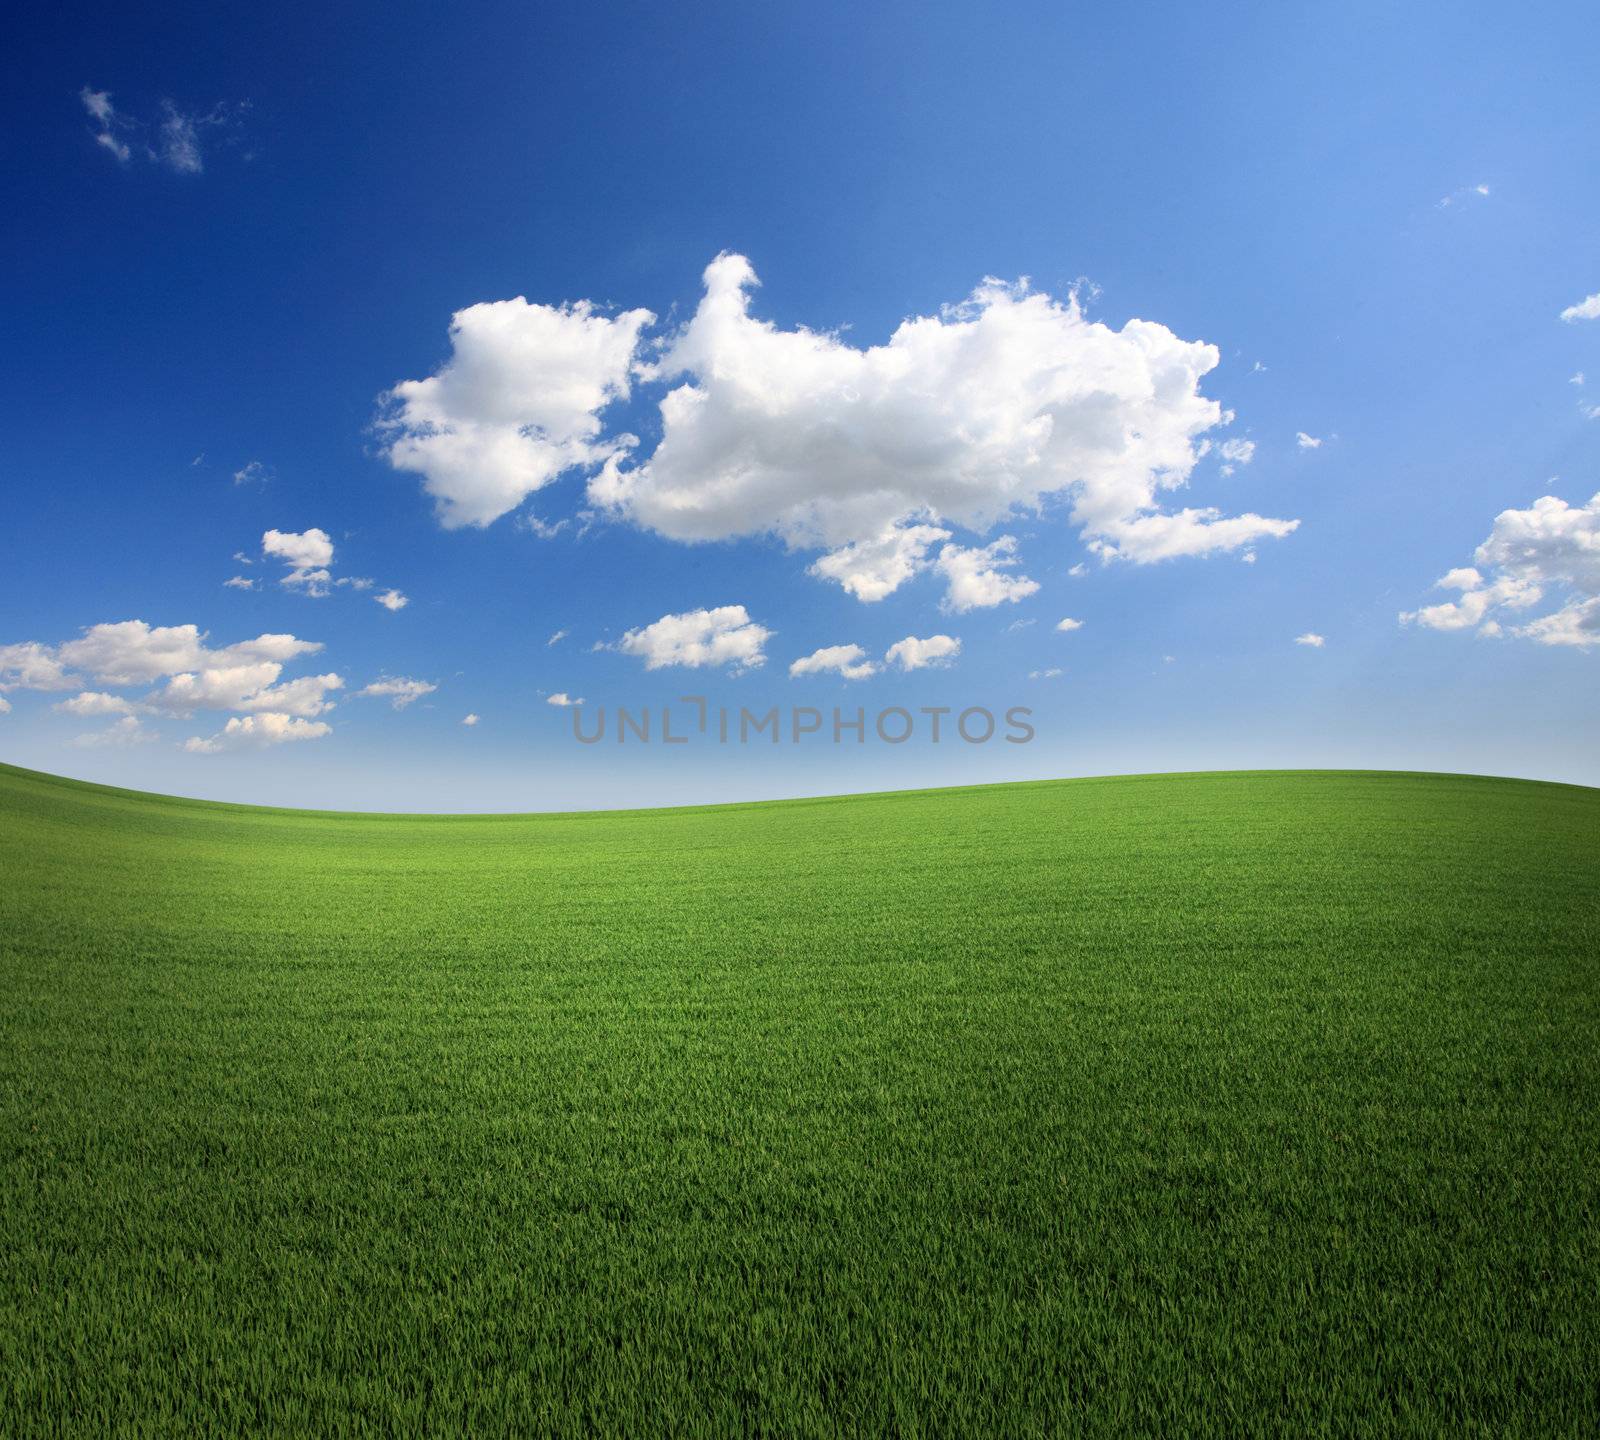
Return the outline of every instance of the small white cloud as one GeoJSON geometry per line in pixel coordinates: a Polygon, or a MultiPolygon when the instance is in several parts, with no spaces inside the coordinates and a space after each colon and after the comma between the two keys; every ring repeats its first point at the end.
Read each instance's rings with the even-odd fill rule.
{"type": "Polygon", "coordinates": [[[1480,636],[1497,637],[1508,633],[1547,645],[1586,648],[1600,644],[1600,497],[1598,493],[1585,506],[1573,506],[1558,497],[1544,496],[1525,510],[1507,509],[1495,518],[1489,537],[1476,549],[1473,566],[1454,568],[1437,582],[1439,587],[1460,592],[1456,600],[1401,613],[1400,621],[1442,631],[1475,630],[1480,636]],[[1551,589],[1567,592],[1561,608],[1518,625],[1506,626],[1504,612],[1526,611],[1543,601],[1551,589]]]}
{"type": "Polygon", "coordinates": [[[899,665],[902,670],[909,671],[924,668],[948,666],[961,652],[961,640],[947,635],[937,634],[926,638],[910,636],[890,646],[885,655],[886,662],[899,665]]]}
{"type": "Polygon", "coordinates": [[[566,638],[569,632],[565,628],[556,630],[547,641],[547,647],[555,645],[565,638],[566,638]]]}
{"type": "Polygon", "coordinates": [[[789,673],[794,677],[833,671],[848,680],[866,679],[877,673],[877,666],[869,660],[861,646],[854,644],[848,644],[820,648],[808,656],[791,662],[789,673]]]}
{"type": "Polygon", "coordinates": [[[1314,648],[1323,648],[1325,644],[1325,639],[1322,635],[1311,632],[1307,632],[1295,637],[1294,644],[1314,648]]]}
{"type": "Polygon", "coordinates": [[[115,156],[119,162],[126,163],[131,159],[132,149],[119,133],[130,129],[133,124],[115,110],[109,91],[96,91],[85,85],[79,92],[80,101],[95,124],[94,136],[96,143],[115,156]]]}
{"type": "Polygon", "coordinates": [[[1037,623],[1036,618],[1031,617],[1016,620],[1010,623],[1006,628],[1008,632],[1013,632],[1022,630],[1028,628],[1037,623]]]}
{"type": "Polygon", "coordinates": [[[1438,203],[1438,208],[1444,209],[1468,200],[1488,198],[1491,192],[1488,184],[1478,183],[1462,187],[1441,199],[1438,203]]]}
{"type": "Polygon", "coordinates": [[[80,748],[119,748],[149,743],[157,739],[158,735],[145,729],[136,716],[126,715],[104,730],[77,736],[72,743],[80,748]]]}
{"type": "Polygon", "coordinates": [[[12,709],[10,702],[2,695],[0,695],[0,714],[10,713],[12,709]]]}
{"type": "Polygon", "coordinates": [[[437,686],[431,683],[406,677],[393,677],[379,680],[352,694],[357,697],[389,698],[393,709],[398,710],[406,708],[422,696],[436,691],[437,686]]]}
{"type": "Polygon", "coordinates": [[[200,173],[203,168],[196,118],[180,111],[168,101],[163,101],[163,117],[159,129],[159,149],[161,157],[171,168],[182,173],[200,173]]]}
{"type": "Polygon", "coordinates": [[[1569,378],[1569,383],[1580,388],[1586,384],[1586,378],[1583,371],[1577,371],[1569,378]]]}
{"type": "Polygon", "coordinates": [[[1247,439],[1231,438],[1220,443],[1216,448],[1223,462],[1220,468],[1221,473],[1226,476],[1233,474],[1237,466],[1250,464],[1253,459],[1256,447],[1254,442],[1247,439]]]}
{"type": "Polygon", "coordinates": [[[1257,555],[1254,550],[1243,552],[1240,557],[1241,563],[1254,565],[1257,561],[1257,555]]]}
{"type": "Polygon", "coordinates": [[[1053,667],[1047,669],[1030,671],[1028,676],[1029,680],[1040,680],[1057,678],[1064,673],[1060,667],[1053,667]]]}
{"type": "Polygon", "coordinates": [[[251,460],[233,473],[232,480],[235,485],[256,484],[266,484],[272,477],[272,471],[259,460],[251,460]]]}
{"type": "Polygon", "coordinates": [[[57,651],[36,641],[0,646],[0,690],[15,688],[47,691],[77,688],[81,683],[79,678],[68,673],[57,651]]]}
{"type": "Polygon", "coordinates": [[[1013,576],[1002,572],[1017,566],[1015,538],[1005,534],[986,546],[969,548],[951,544],[942,547],[935,564],[947,581],[947,593],[941,607],[952,613],[964,613],[976,608],[991,608],[1003,603],[1014,603],[1039,591],[1039,583],[1025,576],[1013,576]]]}
{"type": "Polygon", "coordinates": [[[572,697],[564,692],[557,692],[547,697],[547,704],[559,707],[570,707],[583,705],[584,701],[582,697],[572,697]]]}
{"type": "Polygon", "coordinates": [[[1560,312],[1560,320],[1570,323],[1577,321],[1600,319],[1600,291],[1570,306],[1560,312]]]}
{"type": "Polygon", "coordinates": [[[376,602],[393,613],[402,609],[409,603],[408,597],[396,589],[391,588],[372,597],[376,602]]]}
{"type": "Polygon", "coordinates": [[[106,692],[85,691],[67,700],[57,702],[52,708],[58,711],[84,717],[104,715],[132,715],[137,707],[129,699],[106,692]]]}
{"type": "Polygon", "coordinates": [[[147,696],[148,705],[171,712],[188,713],[198,709],[227,709],[248,712],[278,712],[311,718],[334,706],[327,692],[343,688],[343,678],[335,673],[303,677],[279,684],[275,683],[282,667],[274,661],[263,661],[216,667],[173,675],[161,689],[147,696]]]}
{"type": "Polygon", "coordinates": [[[930,525],[901,525],[891,524],[875,536],[850,543],[823,556],[809,567],[810,574],[836,582],[859,600],[869,603],[883,599],[926,565],[926,554],[931,545],[950,538],[951,531],[930,525]]]}
{"type": "Polygon", "coordinates": [[[480,717],[475,713],[469,713],[463,717],[460,723],[464,726],[471,727],[478,725],[480,717]]]}
{"type": "Polygon", "coordinates": [[[76,639],[52,648],[34,642],[0,647],[0,688],[19,687],[39,690],[82,689],[82,681],[68,672],[73,669],[86,670],[103,684],[113,686],[137,685],[186,672],[264,662],[283,663],[320,650],[322,645],[284,634],[267,634],[217,650],[207,650],[202,633],[193,625],[153,627],[141,620],[91,625],[76,639]]]}
{"type": "Polygon", "coordinates": [[[376,582],[367,577],[342,577],[334,583],[339,587],[347,587],[359,592],[364,592],[372,589],[376,582]]]}
{"type": "Polygon", "coordinates": [[[262,548],[266,555],[282,559],[294,571],[330,566],[334,557],[334,548],[329,535],[319,528],[313,527],[304,532],[284,532],[271,528],[263,533],[262,548]]]}
{"type": "Polygon", "coordinates": [[[262,539],[263,554],[284,561],[289,571],[279,579],[284,587],[300,589],[308,595],[321,597],[328,594],[331,577],[329,569],[334,557],[334,547],[330,536],[323,530],[313,527],[304,532],[283,532],[274,528],[264,532],[262,539]]]}
{"type": "Polygon", "coordinates": [[[241,576],[233,576],[223,582],[225,587],[243,590],[252,590],[257,588],[257,583],[254,579],[241,576]]]}
{"type": "Polygon", "coordinates": [[[1299,448],[1305,450],[1320,448],[1323,442],[1321,438],[1315,437],[1302,430],[1296,433],[1296,442],[1299,448]]]}
{"type": "Polygon", "coordinates": [[[1055,628],[1058,632],[1069,633],[1082,628],[1084,622],[1075,618],[1067,617],[1059,621],[1055,628]]]}
{"type": "Polygon", "coordinates": [[[321,738],[331,733],[331,726],[321,721],[313,721],[281,713],[268,712],[229,719],[222,731],[208,738],[190,737],[181,748],[190,753],[211,754],[234,749],[261,748],[321,738]]]}
{"type": "Polygon", "coordinates": [[[765,661],[764,644],[773,632],[751,620],[742,604],[668,615],[640,629],[627,631],[614,648],[623,653],[643,658],[649,671],[671,665],[692,667],[732,665],[740,669],[760,667],[765,661]]]}

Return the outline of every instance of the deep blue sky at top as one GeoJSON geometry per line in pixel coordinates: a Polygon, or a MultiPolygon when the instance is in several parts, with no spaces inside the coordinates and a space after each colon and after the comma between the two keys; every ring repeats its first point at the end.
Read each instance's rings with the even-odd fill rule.
{"type": "MultiPolygon", "coordinates": [[[[219,644],[283,629],[317,640],[353,689],[385,673],[427,677],[440,689],[404,713],[349,698],[331,739],[230,756],[183,756],[169,741],[222,723],[166,723],[163,742],[127,751],[72,749],[81,724],[48,708],[59,696],[11,692],[0,756],[43,768],[237,799],[464,808],[682,799],[1089,771],[1319,763],[1497,770],[1600,782],[1591,739],[1597,654],[1399,627],[1395,613],[1441,599],[1432,582],[1469,558],[1499,512],[1550,492],[1578,505],[1600,488],[1600,421],[1583,419],[1567,377],[1586,367],[1600,385],[1600,327],[1561,326],[1556,313],[1600,288],[1600,106],[1591,5],[806,5],[25,6],[11,15],[0,99],[6,218],[0,222],[0,642],[62,642],[97,621],[195,622],[219,644]],[[618,525],[543,541],[508,518],[485,530],[441,531],[416,479],[382,463],[370,428],[379,391],[442,363],[453,310],[513,296],[649,307],[670,324],[693,310],[704,264],[724,249],[748,255],[763,279],[756,313],[874,343],[996,274],[1061,294],[1080,276],[1099,288],[1090,314],[1115,326],[1142,316],[1223,351],[1204,391],[1234,409],[1258,454],[1230,477],[1203,463],[1186,502],[1300,518],[1302,528],[1243,567],[1232,556],[1064,573],[1085,555],[1071,527],[1047,516],[1013,525],[1041,593],[1022,605],[944,617],[931,587],[862,607],[770,542],[688,548],[618,525]],[[544,691],[616,702],[704,691],[743,703],[933,703],[933,695],[1039,707],[1041,740],[1025,753],[804,753],[706,758],[574,754],[544,691]],[[642,674],[636,660],[588,647],[669,612],[734,602],[778,632],[765,670],[739,678],[642,674]],[[405,589],[413,604],[395,616],[361,599],[221,589],[266,527],[328,530],[345,569],[405,589]],[[118,162],[95,144],[77,92],[89,85],[134,114],[248,101],[240,122],[209,138],[204,174],[118,162]],[[796,692],[786,665],[816,646],[937,632],[964,637],[958,670],[796,692]],[[267,484],[234,485],[232,473],[252,460],[271,470],[267,484]]],[[[581,506],[580,478],[535,495],[531,511],[554,520],[581,506]]],[[[639,394],[625,419],[651,439],[654,396],[639,394]]]]}

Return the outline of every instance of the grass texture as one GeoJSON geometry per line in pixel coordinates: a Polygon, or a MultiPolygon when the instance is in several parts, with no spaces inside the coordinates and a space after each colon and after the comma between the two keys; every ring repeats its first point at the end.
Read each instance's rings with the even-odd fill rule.
{"type": "Polygon", "coordinates": [[[501,817],[410,817],[274,811],[142,796],[0,766],[0,1431],[8,1434],[1181,1435],[1586,1435],[1600,1408],[1600,791],[1506,780],[1383,773],[1247,773],[1073,781],[673,811],[501,817]]]}

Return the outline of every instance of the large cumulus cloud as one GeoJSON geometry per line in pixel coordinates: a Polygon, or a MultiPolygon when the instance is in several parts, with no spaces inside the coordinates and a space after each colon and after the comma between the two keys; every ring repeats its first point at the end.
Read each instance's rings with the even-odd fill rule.
{"type": "MultiPolygon", "coordinates": [[[[1060,302],[1023,284],[986,280],[962,303],[903,322],[883,345],[858,347],[833,334],[779,327],[750,313],[756,274],[745,257],[724,253],[704,271],[704,295],[690,320],[646,360],[638,357],[649,312],[636,309],[609,319],[587,302],[556,308],[513,301],[471,307],[454,317],[454,358],[436,376],[391,391],[389,460],[422,474],[446,525],[488,524],[566,470],[588,470],[590,502],[656,533],[685,543],[773,535],[792,548],[824,552],[812,569],[866,601],[882,598],[921,570],[938,567],[951,579],[966,563],[959,547],[940,564],[953,525],[979,534],[1059,496],[1089,549],[1104,559],[1140,562],[1234,550],[1292,531],[1299,522],[1170,503],[1205,450],[1202,436],[1231,419],[1199,386],[1219,360],[1215,346],[1181,339],[1163,325],[1136,319],[1117,329],[1085,318],[1074,296],[1060,302]],[[630,380],[661,386],[659,443],[643,457],[632,435],[602,436],[601,411],[629,393],[630,380]]],[[[1026,577],[995,578],[950,597],[955,608],[1014,599],[1026,577]]]]}

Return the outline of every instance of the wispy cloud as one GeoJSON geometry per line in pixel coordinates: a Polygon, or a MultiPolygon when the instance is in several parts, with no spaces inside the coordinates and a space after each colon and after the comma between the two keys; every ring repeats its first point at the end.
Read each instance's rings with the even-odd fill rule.
{"type": "Polygon", "coordinates": [[[91,122],[91,133],[96,143],[124,166],[140,160],[154,163],[181,174],[199,175],[204,169],[207,137],[214,138],[237,125],[248,106],[246,102],[221,102],[204,111],[185,111],[169,99],[161,99],[157,116],[145,120],[116,107],[110,91],[83,86],[78,97],[91,122]]]}
{"type": "Polygon", "coordinates": [[[354,697],[371,697],[388,699],[393,709],[400,710],[406,708],[423,696],[437,691],[437,686],[433,683],[406,677],[386,677],[352,693],[354,697]]]}

